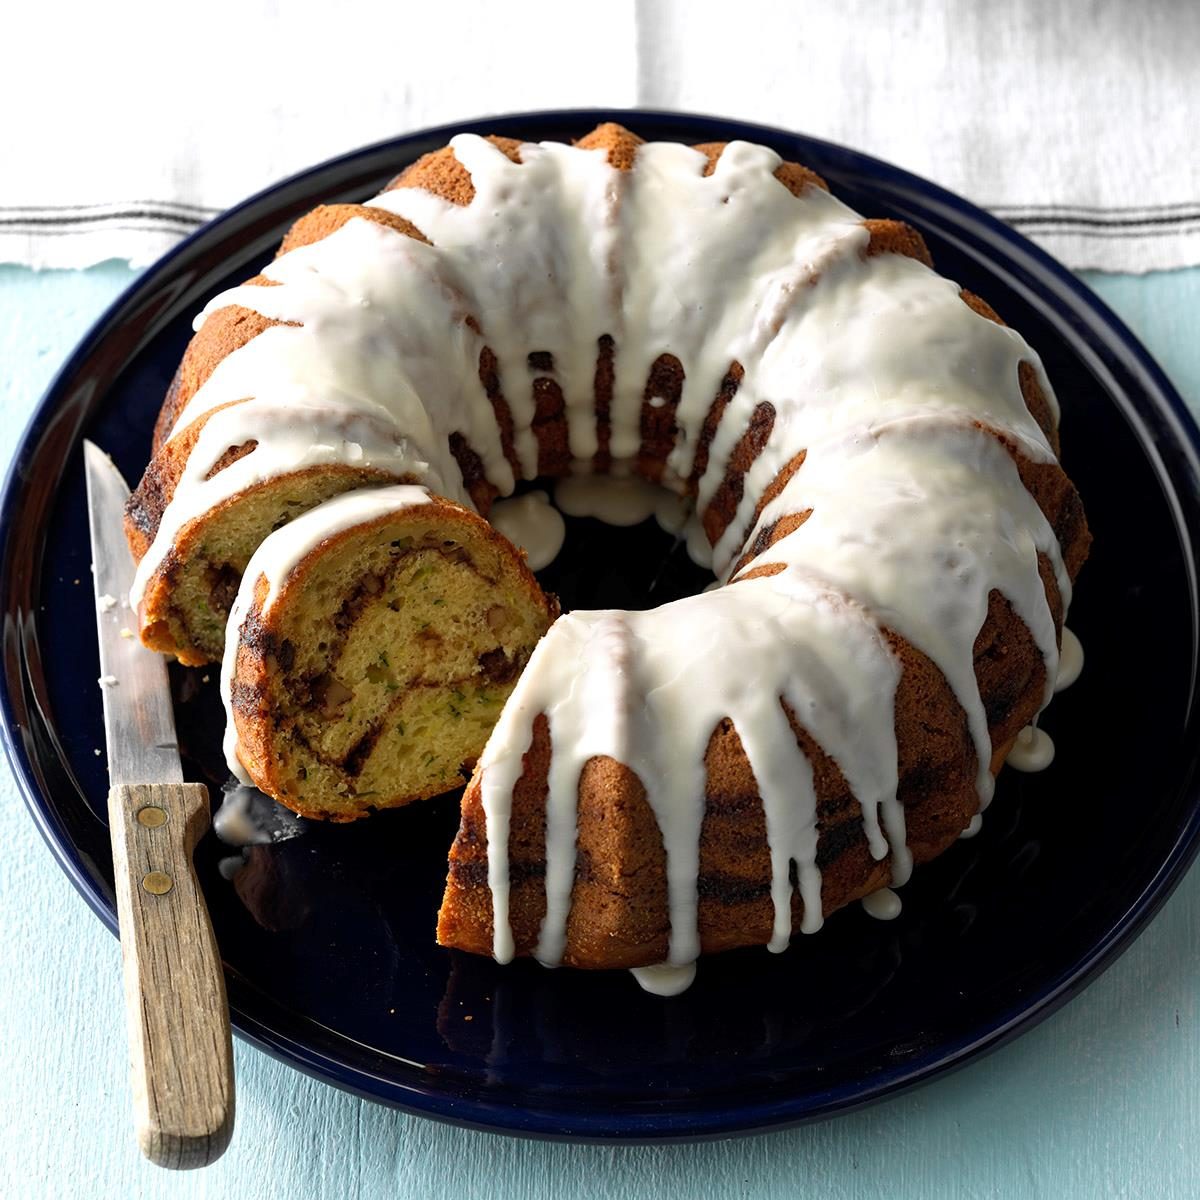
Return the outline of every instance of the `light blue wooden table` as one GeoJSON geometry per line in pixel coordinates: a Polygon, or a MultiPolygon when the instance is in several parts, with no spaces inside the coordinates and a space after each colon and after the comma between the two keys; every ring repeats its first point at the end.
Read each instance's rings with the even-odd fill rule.
{"type": "MultiPolygon", "coordinates": [[[[855,1197],[1155,1198],[1200,1196],[1200,869],[1194,870],[1132,949],[1081,997],[1019,1041],[947,1079],[862,1113],[771,1136],[695,1146],[616,1148],[546,1145],[456,1129],[381,1108],[318,1084],[244,1045],[237,1045],[238,1127],[228,1155],[207,1172],[183,1176],[161,1173],[140,1160],[131,1132],[118,945],[75,894],[33,829],[8,770],[0,763],[0,1195],[3,1200],[235,1197],[239,1200],[404,1197],[855,1197]]],[[[0,266],[0,465],[6,465],[35,400],[79,336],[134,274],[122,265],[109,264],[84,272],[34,273],[0,266]]],[[[1088,280],[1140,335],[1200,414],[1200,269],[1144,277],[1091,276],[1088,280]]]]}

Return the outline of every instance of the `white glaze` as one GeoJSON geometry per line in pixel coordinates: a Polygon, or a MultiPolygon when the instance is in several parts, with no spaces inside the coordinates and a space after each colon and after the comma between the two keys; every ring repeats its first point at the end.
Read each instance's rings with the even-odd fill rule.
{"type": "Polygon", "coordinates": [[[240,847],[257,844],[269,844],[271,840],[269,834],[259,828],[250,815],[247,798],[254,789],[240,785],[224,795],[220,807],[213,813],[212,824],[214,834],[225,844],[240,847]]]}
{"type": "Polygon", "coordinates": [[[664,532],[677,536],[683,533],[693,512],[693,506],[688,499],[659,487],[658,492],[659,497],[654,509],[655,521],[664,532]]]}
{"type": "Polygon", "coordinates": [[[1084,666],[1084,652],[1078,637],[1068,628],[1064,626],[1062,630],[1062,638],[1057,676],[1054,687],[1055,692],[1060,692],[1071,686],[1078,678],[1084,666]]]}
{"type": "Polygon", "coordinates": [[[243,786],[232,787],[223,793],[221,803],[212,816],[212,829],[217,838],[224,844],[240,848],[252,845],[262,845],[292,839],[304,831],[301,819],[255,788],[243,786]]]}
{"type": "Polygon", "coordinates": [[[631,973],[643,990],[654,995],[665,997],[672,997],[680,994],[692,985],[696,972],[695,962],[678,966],[663,964],[631,969],[631,973]]]}
{"type": "Polygon", "coordinates": [[[974,838],[980,831],[982,827],[982,815],[977,812],[971,819],[967,826],[959,836],[963,840],[968,840],[974,838]]]}
{"type": "Polygon", "coordinates": [[[226,856],[218,860],[217,869],[222,878],[227,881],[232,881],[247,863],[245,852],[226,856]]]}
{"type": "Polygon", "coordinates": [[[662,511],[669,522],[675,514],[664,502],[664,489],[635,476],[574,475],[558,481],[555,487],[555,504],[563,512],[572,516],[594,518],[612,526],[627,527],[637,525],[662,511]]]}
{"type": "Polygon", "coordinates": [[[535,571],[542,569],[554,561],[562,547],[565,535],[565,524],[559,511],[550,504],[548,495],[544,491],[537,490],[513,499],[499,501],[493,505],[488,519],[494,527],[517,546],[526,552],[528,566],[535,571]]]}
{"type": "Polygon", "coordinates": [[[862,909],[870,916],[878,920],[887,921],[893,920],[899,916],[903,906],[901,898],[894,890],[885,887],[864,897],[861,902],[862,909]]]}
{"type": "MultiPolygon", "coordinates": [[[[737,728],[762,793],[773,867],[774,950],[791,936],[789,869],[795,862],[807,931],[821,925],[812,770],[789,728],[782,701],[841,769],[860,804],[871,851],[903,883],[910,867],[897,791],[893,701],[899,669],[884,632],[898,633],[937,663],[967,715],[977,757],[980,807],[991,799],[990,744],[971,655],[993,589],[1000,590],[1030,629],[1046,663],[1048,689],[1063,676],[1036,560],[1051,561],[1066,605],[1070,588],[1055,539],[994,433],[1034,462],[1054,457],[1019,393],[1017,363],[1032,363],[1054,413],[1054,398],[1035,355],[1017,333],[974,314],[953,284],[906,256],[864,254],[869,236],[854,211],[815,186],[795,197],[772,177],[780,159],[765,148],[731,142],[708,177],[704,155],[672,143],[642,146],[633,172],[615,171],[601,153],[548,144],[522,147],[520,165],[472,134],[451,143],[476,186],[473,203],[459,207],[416,189],[391,190],[370,203],[411,220],[433,246],[357,218],[325,240],[282,256],[263,272],[279,286],[233,288],[205,311],[236,303],[292,325],[271,328],[222,362],[179,419],[212,413],[139,579],[144,582],[185,524],[248,483],[291,471],[292,463],[368,461],[462,500],[461,475],[446,446],[450,433],[463,433],[502,496],[515,485],[477,369],[484,345],[496,354],[522,478],[535,473],[533,379],[549,373],[562,387],[571,455],[586,465],[599,447],[593,393],[598,338],[610,334],[616,346],[609,446],[620,481],[605,492],[640,497],[626,515],[651,514],[684,536],[691,555],[727,581],[751,538],[780,518],[811,509],[809,520],[752,562],[784,569],[644,613],[574,612],[560,619],[534,653],[481,758],[497,958],[511,958],[507,849],[510,796],[538,714],[547,715],[554,743],[547,814],[546,913],[536,955],[549,964],[561,958],[573,877],[579,771],[591,755],[608,755],[634,768],[646,789],[667,849],[671,928],[669,966],[695,960],[698,842],[704,803],[703,753],[716,723],[728,716],[737,728]],[[686,494],[702,426],[732,361],[745,372],[715,431],[692,516],[648,502],[650,489],[630,482],[648,370],[663,353],[679,359],[684,377],[663,485],[686,494]],[[746,473],[737,514],[711,548],[699,520],[724,478],[735,448],[764,404],[775,412],[769,439],[746,473]],[[337,414],[316,458],[280,411],[324,411],[331,402],[337,414]],[[202,478],[218,456],[253,430],[259,449],[210,480],[202,478]],[[763,492],[802,450],[805,464],[759,514],[763,492]],[[372,438],[341,432],[356,417],[374,422],[372,438]],[[553,355],[551,372],[528,365],[532,351],[553,355]]],[[[299,520],[263,543],[293,563],[299,520]]],[[[592,481],[576,476],[559,485],[560,498],[596,494],[592,481]]]]}
{"type": "Polygon", "coordinates": [[[1007,764],[1021,772],[1039,772],[1050,766],[1055,756],[1055,748],[1052,739],[1042,730],[1034,726],[1028,726],[1020,732],[1006,760],[1007,764]]]}
{"type": "Polygon", "coordinates": [[[836,445],[811,446],[804,466],[762,513],[756,531],[791,513],[814,510],[804,525],[761,556],[761,561],[780,562],[814,572],[867,605],[886,626],[922,650],[939,667],[965,709],[976,750],[981,808],[989,802],[994,784],[989,773],[991,743],[974,673],[973,644],[986,616],[989,592],[998,588],[1030,630],[1046,662],[1048,681],[1057,673],[1056,630],[1036,564],[1039,552],[1052,558],[1061,595],[1069,602],[1070,586],[1052,529],[1021,481],[1014,462],[994,438],[978,430],[922,417],[877,426],[873,434],[846,438],[836,445]]]}
{"type": "Polygon", "coordinates": [[[686,550],[692,561],[699,567],[709,570],[713,569],[714,563],[713,552],[702,527],[698,522],[689,522],[684,530],[686,550]]]}
{"type": "Polygon", "coordinates": [[[240,783],[252,788],[253,782],[238,757],[238,737],[232,711],[232,689],[241,626],[253,604],[259,579],[264,577],[268,586],[260,607],[264,617],[286,585],[289,578],[301,561],[328,539],[348,529],[387,517],[404,509],[429,503],[430,495],[425,488],[407,485],[389,487],[351,491],[335,497],[311,509],[266,538],[252,556],[244,574],[228,619],[220,681],[220,691],[225,709],[224,753],[230,771],[240,783]]]}

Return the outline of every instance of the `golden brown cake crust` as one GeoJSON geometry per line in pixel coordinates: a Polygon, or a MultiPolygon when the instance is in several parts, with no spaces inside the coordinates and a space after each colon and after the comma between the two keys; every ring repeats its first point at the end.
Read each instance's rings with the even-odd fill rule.
{"type": "MultiPolygon", "coordinates": [[[[277,323],[249,309],[233,305],[216,310],[211,314],[190,341],[166,395],[155,426],[152,443],[152,454],[156,454],[168,439],[185,407],[223,359],[252,340],[260,333],[277,323]]],[[[246,281],[246,286],[274,286],[271,281],[260,275],[246,281]]]]}
{"type": "Polygon", "coordinates": [[[350,220],[357,217],[395,230],[427,245],[427,239],[411,222],[384,209],[355,204],[320,205],[298,220],[287,233],[277,252],[278,257],[300,247],[316,243],[335,232],[350,220]]]}
{"type": "MultiPolygon", "coordinates": [[[[427,190],[451,203],[464,206],[469,204],[474,197],[475,191],[469,172],[458,160],[451,147],[447,146],[424,156],[408,167],[387,186],[386,191],[404,187],[427,190]]],[[[485,139],[495,146],[513,162],[520,162],[520,143],[517,139],[489,136],[485,139]]]]}
{"type": "MultiPolygon", "coordinates": [[[[212,415],[228,405],[222,405],[200,416],[177,435],[165,441],[148,465],[141,479],[126,503],[125,518],[126,536],[135,559],[139,560],[149,548],[157,532],[163,513],[170,501],[199,435],[212,415]]],[[[220,469],[236,459],[227,451],[214,469],[220,469]]],[[[240,450],[247,451],[253,448],[253,441],[231,450],[235,455],[240,450]]]]}

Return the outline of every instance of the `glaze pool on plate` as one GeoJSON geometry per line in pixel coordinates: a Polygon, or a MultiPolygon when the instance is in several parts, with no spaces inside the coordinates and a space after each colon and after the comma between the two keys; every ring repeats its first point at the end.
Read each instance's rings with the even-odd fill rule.
{"type": "MultiPolygon", "coordinates": [[[[843,149],[776,131],[678,115],[585,112],[507,117],[459,127],[559,140],[617,118],[647,137],[696,141],[745,136],[815,168],[860,212],[909,220],[924,232],[941,272],[984,297],[1039,350],[1062,401],[1066,466],[1082,492],[1096,540],[1069,619],[1089,654],[1081,682],[1056,700],[1045,719],[1059,754],[1042,776],[1004,774],[981,833],[915,874],[898,920],[880,924],[854,907],[780,957],[754,950],[705,960],[693,990],[674,1000],[644,995],[624,973],[599,978],[522,963],[506,968],[436,948],[431,932],[457,816],[455,797],[345,827],[314,826],[298,839],[257,849],[231,887],[216,871],[223,849],[206,837],[197,860],[225,959],[236,1027],[272,1052],[343,1087],[429,1115],[533,1135],[628,1139],[694,1137],[767,1128],[841,1110],[938,1073],[1027,1026],[1090,979],[1155,911],[1195,852],[1200,821],[1194,789],[1196,622],[1194,567],[1200,519],[1196,435],[1179,399],[1132,337],[1081,284],[1014,233],[934,186],[843,149]]],[[[130,479],[144,466],[154,417],[197,310],[214,292],[255,272],[292,220],[316,203],[366,197],[416,156],[443,143],[458,127],[396,140],[321,166],[233,210],[149,271],[97,325],[47,394],[18,457],[2,504],[5,701],[11,756],[35,817],[68,874],[101,916],[113,926],[101,729],[80,449],[83,434],[110,450],[130,479]]],[[[553,580],[571,602],[633,606],[696,586],[673,554],[661,576],[663,544],[654,533],[580,524],[553,580]]],[[[215,752],[212,674],[175,670],[180,733],[196,773],[215,752]]]]}

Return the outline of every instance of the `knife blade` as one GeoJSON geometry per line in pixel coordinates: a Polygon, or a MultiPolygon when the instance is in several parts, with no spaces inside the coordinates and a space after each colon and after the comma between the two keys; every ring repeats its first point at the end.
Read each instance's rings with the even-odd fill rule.
{"type": "Polygon", "coordinates": [[[84,441],[98,635],[102,694],[110,783],[183,782],[165,659],[142,645],[130,627],[135,623],[128,606],[128,594],[135,567],[120,523],[129,490],[111,458],[90,441],[84,441]]]}
{"type": "Polygon", "coordinates": [[[231,1032],[221,961],[204,899],[191,861],[195,845],[209,824],[208,790],[201,784],[184,783],[164,659],[139,641],[127,599],[135,568],[121,528],[128,487],[112,460],[90,440],[84,443],[104,718],[110,781],[108,807],[122,954],[136,1132],[144,1155],[158,1165],[179,1169],[206,1165],[222,1155],[233,1133],[234,1099],[231,1032]]]}

